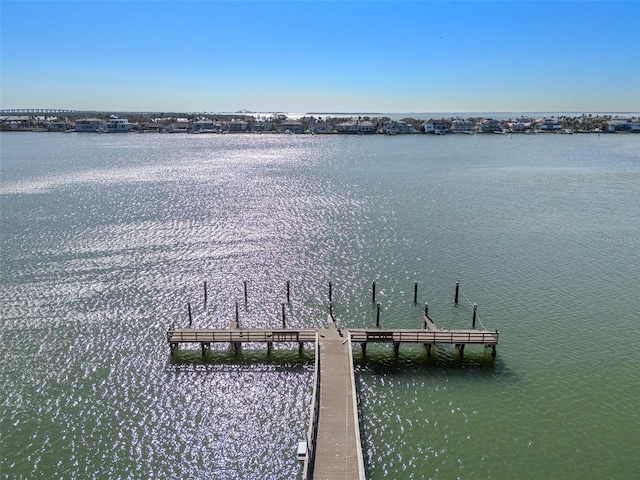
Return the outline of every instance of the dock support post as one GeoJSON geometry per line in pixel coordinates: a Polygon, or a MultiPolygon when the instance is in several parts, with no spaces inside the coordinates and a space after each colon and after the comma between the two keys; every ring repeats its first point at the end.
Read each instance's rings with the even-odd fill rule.
{"type": "Polygon", "coordinates": [[[290,283],[288,280],[286,283],[286,292],[287,302],[289,305],[290,301],[290,283]]]}
{"type": "Polygon", "coordinates": [[[395,356],[398,356],[399,354],[400,342],[394,342],[393,345],[394,352],[395,356]]]}
{"type": "Polygon", "coordinates": [[[430,343],[428,344],[424,344],[425,347],[427,351],[427,355],[430,356],[431,354],[431,350],[432,344],[430,343]]]}
{"type": "Polygon", "coordinates": [[[304,351],[304,344],[303,342],[299,342],[299,347],[298,351],[299,355],[302,355],[304,351]]]}
{"type": "Polygon", "coordinates": [[[376,327],[379,327],[380,325],[380,310],[381,306],[379,302],[375,305],[377,306],[376,321],[376,327]]]}
{"type": "Polygon", "coordinates": [[[477,315],[477,305],[475,302],[473,305],[473,312],[472,327],[475,328],[477,315]]]}
{"type": "Polygon", "coordinates": [[[178,343],[172,343],[174,342],[170,343],[170,354],[173,355],[174,353],[174,351],[178,350],[178,343]]]}
{"type": "Polygon", "coordinates": [[[267,355],[270,355],[271,353],[272,348],[273,344],[273,342],[268,342],[267,345],[267,355]]]}
{"type": "Polygon", "coordinates": [[[460,283],[457,279],[456,284],[454,302],[456,304],[458,304],[459,296],[459,287],[460,283]]]}
{"type": "Polygon", "coordinates": [[[189,324],[190,329],[192,326],[192,314],[190,302],[188,304],[188,308],[189,324]]]}
{"type": "Polygon", "coordinates": [[[282,303],[282,324],[283,328],[286,328],[286,324],[285,309],[286,304],[284,303],[282,303]]]}
{"type": "Polygon", "coordinates": [[[366,356],[367,343],[365,342],[363,342],[360,344],[363,356],[366,356]]]}
{"type": "MultiPolygon", "coordinates": [[[[428,303],[425,303],[425,307],[424,314],[426,318],[427,316],[428,318],[428,313],[429,305],[428,303]]],[[[424,323],[424,328],[427,329],[427,319],[425,318],[424,323]]]]}
{"type": "Polygon", "coordinates": [[[208,348],[210,348],[210,343],[208,343],[202,342],[201,345],[202,356],[204,357],[208,348]]]}
{"type": "Polygon", "coordinates": [[[492,357],[495,357],[496,355],[496,345],[492,345],[492,357]]]}
{"type": "Polygon", "coordinates": [[[372,284],[372,303],[376,303],[376,283],[375,280],[372,284]]]}
{"type": "Polygon", "coordinates": [[[236,302],[236,328],[240,328],[240,312],[238,306],[238,302],[236,302]]]}
{"type": "Polygon", "coordinates": [[[460,357],[463,358],[464,352],[465,344],[456,344],[456,346],[460,354],[460,357]]]}
{"type": "Polygon", "coordinates": [[[418,303],[417,302],[418,283],[419,282],[414,282],[414,304],[418,303]]]}
{"type": "Polygon", "coordinates": [[[207,281],[204,281],[203,289],[204,289],[204,308],[206,311],[207,305],[207,281]]]}
{"type": "Polygon", "coordinates": [[[244,281],[244,301],[246,307],[248,303],[248,292],[247,281],[244,281]]]}
{"type": "Polygon", "coordinates": [[[329,282],[329,302],[333,301],[332,300],[332,282],[329,282]]]}

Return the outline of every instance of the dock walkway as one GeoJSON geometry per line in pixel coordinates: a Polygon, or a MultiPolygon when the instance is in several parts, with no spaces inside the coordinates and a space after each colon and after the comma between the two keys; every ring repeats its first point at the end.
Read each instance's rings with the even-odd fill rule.
{"type": "Polygon", "coordinates": [[[353,364],[350,339],[342,334],[336,327],[333,318],[329,316],[329,328],[319,331],[320,373],[320,403],[313,473],[313,480],[327,480],[342,479],[364,480],[365,478],[360,438],[353,364]]]}

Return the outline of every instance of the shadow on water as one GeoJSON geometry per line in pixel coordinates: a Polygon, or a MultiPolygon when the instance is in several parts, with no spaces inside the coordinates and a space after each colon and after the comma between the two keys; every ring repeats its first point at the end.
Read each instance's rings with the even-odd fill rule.
{"type": "Polygon", "coordinates": [[[426,349],[420,348],[402,351],[396,356],[392,350],[383,349],[363,355],[359,349],[354,349],[354,365],[358,374],[375,374],[414,375],[424,372],[446,372],[450,376],[466,375],[472,372],[474,376],[480,375],[489,377],[500,378],[513,377],[513,373],[502,360],[499,355],[492,357],[490,349],[480,348],[467,348],[462,356],[453,348],[449,349],[444,347],[432,347],[431,354],[427,354],[426,349]]]}
{"type": "Polygon", "coordinates": [[[203,356],[201,349],[182,349],[175,351],[168,356],[169,365],[177,366],[188,365],[219,366],[259,366],[289,368],[297,369],[314,363],[314,350],[307,348],[301,353],[296,349],[275,348],[268,352],[266,348],[262,349],[246,349],[241,347],[237,351],[232,347],[224,349],[218,349],[206,350],[203,356]]]}

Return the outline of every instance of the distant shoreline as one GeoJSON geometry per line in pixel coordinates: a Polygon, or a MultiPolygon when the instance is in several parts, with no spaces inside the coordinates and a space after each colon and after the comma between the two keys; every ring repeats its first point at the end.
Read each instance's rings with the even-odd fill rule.
{"type": "Polygon", "coordinates": [[[0,112],[0,131],[38,131],[98,133],[143,133],[147,132],[170,133],[270,133],[303,134],[425,134],[526,133],[640,133],[640,113],[632,112],[603,113],[549,112],[434,112],[412,113],[341,113],[337,112],[289,113],[253,112],[245,110],[231,113],[162,113],[50,111],[4,110],[0,112]]]}

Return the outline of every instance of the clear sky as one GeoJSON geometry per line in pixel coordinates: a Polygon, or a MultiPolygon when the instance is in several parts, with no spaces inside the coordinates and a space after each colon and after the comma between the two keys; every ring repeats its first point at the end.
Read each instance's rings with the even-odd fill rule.
{"type": "Polygon", "coordinates": [[[112,111],[177,111],[212,112],[237,110],[307,112],[491,112],[503,111],[640,112],[640,1],[396,1],[255,1],[22,1],[0,0],[0,108],[57,108],[112,111]]]}

